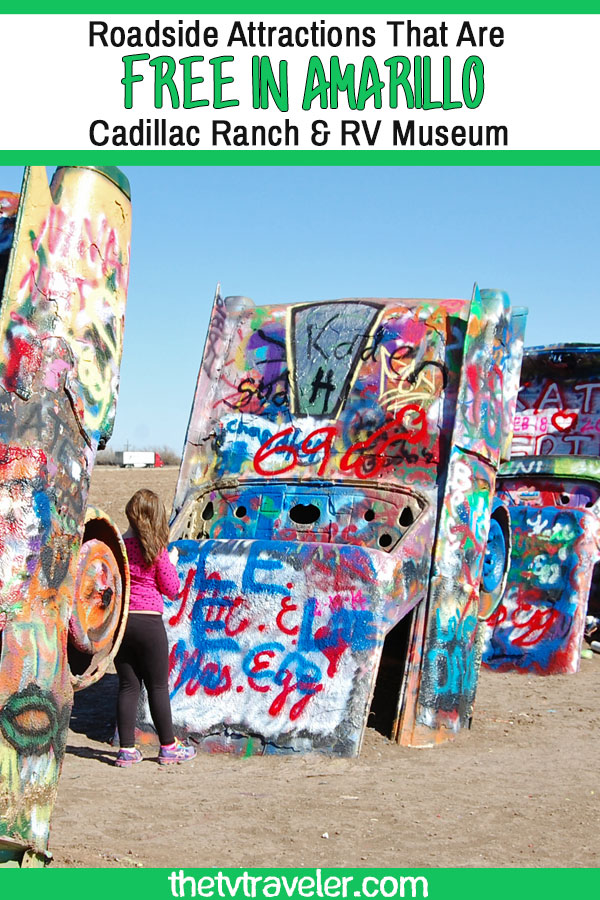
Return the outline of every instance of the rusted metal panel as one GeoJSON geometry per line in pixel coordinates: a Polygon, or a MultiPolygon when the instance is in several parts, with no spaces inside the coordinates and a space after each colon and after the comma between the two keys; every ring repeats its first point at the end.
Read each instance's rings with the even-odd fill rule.
{"type": "Polygon", "coordinates": [[[600,616],[599,597],[595,597],[594,569],[600,559],[600,347],[591,345],[563,345],[526,350],[517,408],[511,461],[502,467],[498,495],[510,512],[513,537],[513,557],[503,601],[487,624],[483,664],[502,671],[511,670],[543,675],[573,673],[578,671],[588,603],[596,604],[595,615],[600,616]]]}
{"type": "MultiPolygon", "coordinates": [[[[412,637],[403,670],[395,683],[394,716],[406,743],[422,743],[422,728],[429,742],[453,732],[469,720],[479,664],[448,694],[442,693],[436,655],[458,612],[461,621],[477,611],[481,552],[485,544],[497,464],[506,441],[504,406],[515,402],[522,337],[504,294],[476,291],[472,300],[346,300],[258,307],[246,299],[216,296],[195,395],[175,500],[171,536],[178,549],[182,592],[167,609],[170,644],[172,709],[176,726],[210,749],[268,753],[312,750],[351,755],[359,752],[387,633],[413,616],[412,637]]],[[[453,636],[457,653],[467,657],[475,628],[463,623],[453,636]]]]}
{"type": "MultiPolygon", "coordinates": [[[[73,679],[67,656],[69,623],[80,639],[105,637],[102,620],[117,594],[103,595],[103,615],[91,614],[85,603],[73,606],[78,554],[84,530],[85,507],[96,450],[105,444],[112,430],[117,391],[129,267],[130,207],[127,182],[118,170],[68,167],[58,168],[49,188],[44,167],[26,169],[21,195],[0,204],[0,261],[3,287],[0,320],[0,842],[5,858],[46,853],[50,816],[57,788],[73,696],[73,679]],[[88,624],[75,622],[82,608],[89,619],[88,624]]],[[[121,588],[121,607],[127,601],[121,588]]]]}

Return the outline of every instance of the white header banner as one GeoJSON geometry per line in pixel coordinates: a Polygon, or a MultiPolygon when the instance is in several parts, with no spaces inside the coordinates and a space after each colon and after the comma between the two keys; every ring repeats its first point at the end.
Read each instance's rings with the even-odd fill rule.
{"type": "Polygon", "coordinates": [[[238,149],[435,149],[600,150],[600,118],[596,110],[600,79],[596,56],[600,40],[600,17],[581,15],[460,15],[288,16],[101,16],[49,16],[2,15],[3,85],[0,94],[4,150],[175,149],[217,150],[238,149]]]}

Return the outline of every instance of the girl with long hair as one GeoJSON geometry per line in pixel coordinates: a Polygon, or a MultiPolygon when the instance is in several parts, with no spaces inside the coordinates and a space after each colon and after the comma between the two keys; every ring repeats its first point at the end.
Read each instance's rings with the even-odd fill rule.
{"type": "Polygon", "coordinates": [[[144,489],[135,493],[126,505],[126,512],[130,526],[124,536],[131,576],[130,610],[123,641],[115,659],[115,665],[119,679],[119,689],[117,705],[117,722],[120,740],[120,749],[115,762],[116,766],[127,767],[142,761],[142,755],[135,745],[135,723],[142,682],[146,687],[151,716],[160,741],[159,761],[161,765],[186,762],[196,757],[196,750],[175,738],[172,721],[168,684],[168,642],[162,618],[164,604],[163,595],[173,600],[180,589],[176,568],[167,551],[169,531],[165,508],[159,497],[152,490],[144,489]]]}

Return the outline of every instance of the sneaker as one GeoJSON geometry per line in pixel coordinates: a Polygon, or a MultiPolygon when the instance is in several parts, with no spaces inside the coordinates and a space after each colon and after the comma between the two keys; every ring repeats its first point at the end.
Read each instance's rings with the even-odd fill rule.
{"type": "Polygon", "coordinates": [[[195,758],[197,754],[195,748],[191,746],[183,744],[179,739],[175,739],[174,745],[168,746],[161,745],[158,760],[159,764],[164,765],[186,762],[195,758]]]}
{"type": "Polygon", "coordinates": [[[143,758],[142,753],[136,748],[131,749],[120,749],[114,764],[119,767],[129,767],[135,764],[142,762],[143,758]]]}

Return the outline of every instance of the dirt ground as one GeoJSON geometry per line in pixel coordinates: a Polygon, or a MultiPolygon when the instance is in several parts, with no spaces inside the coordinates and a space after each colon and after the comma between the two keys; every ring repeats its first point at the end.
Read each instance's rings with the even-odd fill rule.
{"type": "MultiPolygon", "coordinates": [[[[113,732],[117,676],[111,675],[76,697],[50,842],[55,867],[208,867],[212,866],[459,867],[597,867],[599,860],[599,713],[600,655],[582,662],[579,675],[546,678],[482,673],[472,730],[433,750],[403,749],[369,728],[360,758],[351,760],[319,756],[243,758],[204,755],[183,766],[160,768],[149,749],[144,763],[127,770],[112,766],[116,751],[107,741],[113,732]]],[[[123,511],[126,500],[138,487],[153,487],[170,506],[177,476],[177,469],[129,471],[101,467],[94,474],[90,501],[102,506],[123,528],[126,524],[123,511]]]]}

